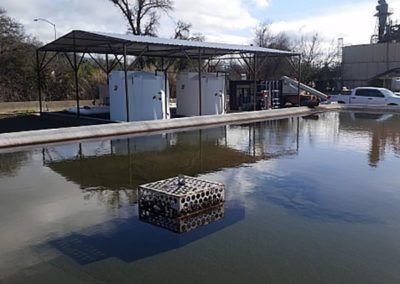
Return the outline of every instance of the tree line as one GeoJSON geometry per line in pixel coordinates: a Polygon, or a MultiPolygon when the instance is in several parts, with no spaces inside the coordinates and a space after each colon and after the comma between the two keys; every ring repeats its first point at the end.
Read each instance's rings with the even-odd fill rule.
{"type": "MultiPolygon", "coordinates": [[[[24,101],[37,100],[36,49],[43,44],[26,33],[22,25],[7,15],[6,10],[0,7],[0,101],[24,101]]],[[[333,86],[340,74],[339,49],[332,43],[329,47],[323,46],[323,41],[319,35],[307,35],[293,36],[286,33],[273,34],[270,24],[261,23],[255,30],[253,43],[258,46],[285,50],[292,50],[302,54],[301,70],[303,82],[322,82],[318,88],[324,90],[333,86]]],[[[157,36],[160,16],[164,13],[168,13],[173,10],[173,2],[169,0],[109,0],[119,9],[127,24],[127,32],[136,35],[157,36]]],[[[42,73],[42,81],[45,100],[66,100],[75,98],[73,70],[64,56],[57,56],[42,73]]],[[[106,83],[106,76],[102,70],[91,58],[85,58],[79,71],[80,89],[80,99],[94,99],[98,94],[97,85],[106,83]]],[[[296,76],[296,71],[299,67],[297,62],[293,62],[273,58],[263,61],[256,77],[262,79],[275,79],[283,75],[296,76]]],[[[191,32],[191,24],[178,20],[171,38],[204,41],[205,37],[201,34],[191,32]]],[[[230,63],[223,66],[225,71],[234,77],[246,71],[245,67],[236,63],[230,63]]],[[[190,68],[190,63],[186,60],[176,60],[170,69],[176,72],[190,68]]],[[[146,69],[152,69],[157,63],[156,59],[144,58],[140,65],[146,69]]],[[[172,82],[175,76],[171,76],[172,82]]],[[[99,61],[105,63],[104,59],[99,61]]]]}

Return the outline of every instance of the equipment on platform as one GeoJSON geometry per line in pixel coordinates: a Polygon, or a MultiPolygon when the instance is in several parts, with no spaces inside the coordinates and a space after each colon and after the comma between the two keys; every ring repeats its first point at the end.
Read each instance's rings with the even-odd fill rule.
{"type": "Polygon", "coordinates": [[[377,12],[375,15],[378,19],[377,34],[374,34],[371,38],[371,43],[400,42],[400,24],[393,24],[393,23],[390,17],[393,13],[389,7],[388,3],[384,0],[379,0],[376,8],[377,12]]]}

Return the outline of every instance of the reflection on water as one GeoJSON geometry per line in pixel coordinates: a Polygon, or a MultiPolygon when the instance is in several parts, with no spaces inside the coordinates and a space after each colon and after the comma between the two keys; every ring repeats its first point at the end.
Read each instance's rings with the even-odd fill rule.
{"type": "Polygon", "coordinates": [[[364,133],[370,136],[369,165],[372,167],[377,167],[380,161],[384,159],[387,150],[393,151],[398,156],[400,156],[400,143],[399,120],[398,115],[391,114],[357,113],[350,112],[352,113],[340,113],[340,130],[347,132],[364,133]]]}
{"type": "Polygon", "coordinates": [[[297,119],[274,121],[242,126],[229,126],[210,129],[151,136],[129,138],[96,143],[81,144],[82,143],[44,148],[43,153],[44,164],[67,179],[79,185],[85,193],[84,199],[95,198],[113,208],[119,208],[124,200],[128,199],[130,204],[137,203],[137,193],[136,189],[139,185],[172,177],[182,174],[193,176],[218,171],[225,168],[232,168],[266,159],[270,159],[297,153],[297,119]]]}
{"type": "Polygon", "coordinates": [[[4,153],[0,154],[0,178],[3,176],[12,176],[16,174],[16,173],[25,162],[30,159],[30,153],[28,152],[19,152],[17,153],[4,153]]]}
{"type": "Polygon", "coordinates": [[[21,152],[0,154],[0,283],[56,283],[61,279],[67,283],[349,283],[399,283],[400,246],[398,240],[400,233],[400,177],[397,172],[400,158],[400,116],[390,114],[365,114],[345,112],[306,117],[147,136],[50,146],[21,152]],[[137,186],[172,177],[183,174],[225,184],[225,204],[190,216],[175,218],[145,213],[139,208],[137,186]]]}
{"type": "Polygon", "coordinates": [[[214,206],[205,210],[201,210],[197,213],[180,217],[170,217],[163,214],[152,212],[141,206],[139,206],[139,219],[144,222],[155,225],[155,226],[169,230],[176,233],[184,233],[189,232],[198,228],[202,226],[206,226],[211,223],[221,220],[224,216],[224,205],[223,204],[214,206]]]}
{"type": "Polygon", "coordinates": [[[164,219],[162,224],[153,219],[148,218],[140,219],[136,215],[129,218],[114,219],[109,223],[105,223],[95,227],[88,228],[82,232],[69,234],[64,237],[50,240],[50,245],[56,248],[79,263],[84,265],[113,257],[125,262],[131,262],[154,255],[182,247],[230,226],[238,222],[243,219],[245,214],[244,209],[239,203],[231,203],[230,206],[224,209],[220,208],[215,208],[208,212],[182,219],[176,226],[164,219]],[[204,221],[204,225],[196,223],[192,225],[192,221],[204,221]],[[181,230],[187,232],[183,234],[175,234],[181,230]],[[224,217],[223,222],[218,221],[224,217]],[[206,220],[210,217],[210,221],[206,220]]]}

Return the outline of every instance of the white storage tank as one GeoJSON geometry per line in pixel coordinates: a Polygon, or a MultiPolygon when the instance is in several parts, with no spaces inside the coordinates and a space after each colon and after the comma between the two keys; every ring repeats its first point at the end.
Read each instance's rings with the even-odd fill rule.
{"type": "MultiPolygon", "coordinates": [[[[201,115],[219,115],[225,113],[225,75],[217,73],[203,73],[201,80],[202,94],[201,98],[202,108],[201,115]]],[[[176,90],[177,115],[182,116],[199,116],[199,77],[198,73],[192,72],[179,73],[177,77],[177,92],[176,90]]]]}
{"type": "MultiPolygon", "coordinates": [[[[150,73],[138,71],[128,71],[128,91],[129,113],[129,121],[140,121],[166,119],[170,119],[169,95],[165,90],[165,78],[163,74],[150,73]]],[[[110,114],[110,119],[114,121],[127,121],[127,117],[126,113],[127,109],[126,104],[125,81],[125,76],[124,71],[113,71],[109,77],[110,114]]]]}

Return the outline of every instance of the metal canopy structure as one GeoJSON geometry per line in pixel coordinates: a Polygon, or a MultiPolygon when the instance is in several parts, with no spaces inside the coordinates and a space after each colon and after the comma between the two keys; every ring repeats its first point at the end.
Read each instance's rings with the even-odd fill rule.
{"type": "MultiPolygon", "coordinates": [[[[192,62],[196,59],[199,76],[199,114],[202,115],[202,107],[201,98],[202,90],[201,79],[204,66],[203,61],[207,60],[220,59],[226,60],[233,59],[243,60],[249,69],[254,81],[254,96],[253,98],[254,110],[256,110],[257,74],[258,69],[257,60],[265,60],[270,57],[292,57],[299,56],[299,63],[301,59],[300,54],[292,52],[253,46],[203,42],[142,36],[73,30],[69,33],[37,49],[38,88],[40,107],[40,113],[42,113],[42,100],[41,73],[52,60],[59,54],[64,54],[68,60],[74,72],[76,100],[77,108],[77,116],[80,117],[79,104],[80,99],[79,92],[79,83],[78,72],[85,55],[89,55],[99,66],[108,75],[118,64],[122,66],[125,73],[125,86],[127,121],[129,121],[128,70],[128,56],[134,56],[135,60],[130,65],[130,67],[134,66],[142,57],[150,57],[161,58],[161,67],[157,70],[162,70],[165,76],[166,88],[167,84],[168,69],[172,63],[164,64],[164,59],[174,59],[185,58],[192,62]],[[91,54],[98,54],[105,55],[106,67],[102,66],[91,54]],[[46,56],[51,52],[56,52],[50,58],[46,60],[46,56]],[[110,62],[108,56],[113,56],[116,58],[110,62]],[[44,54],[41,59],[40,54],[44,54]]],[[[298,77],[301,77],[300,67],[298,73],[298,77]]]]}
{"type": "Polygon", "coordinates": [[[254,46],[239,45],[193,41],[142,36],[96,32],[91,32],[75,30],[40,48],[39,51],[71,52],[101,54],[117,54],[122,55],[124,52],[124,47],[126,44],[126,54],[133,56],[163,57],[166,58],[188,58],[197,59],[200,54],[203,59],[207,59],[230,54],[256,54],[274,56],[294,56],[299,55],[289,51],[285,51],[254,46]]]}

